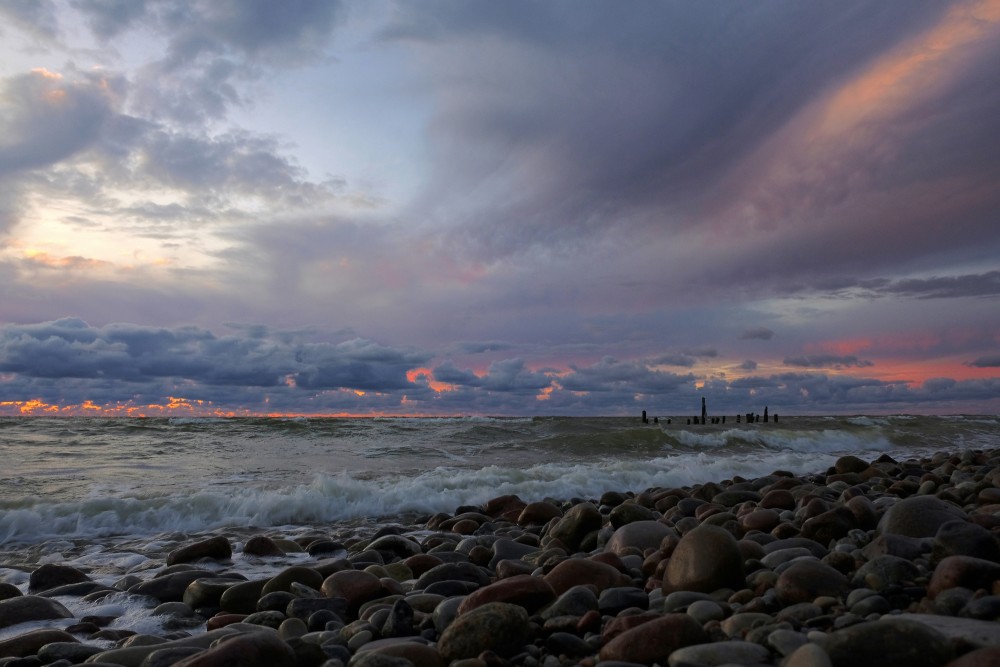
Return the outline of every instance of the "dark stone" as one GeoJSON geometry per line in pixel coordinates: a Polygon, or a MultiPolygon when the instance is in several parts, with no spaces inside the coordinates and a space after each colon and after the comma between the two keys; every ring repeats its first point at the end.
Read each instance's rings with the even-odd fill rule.
{"type": "Polygon", "coordinates": [[[73,618],[73,614],[63,605],[54,600],[32,595],[27,595],[0,601],[0,629],[26,622],[67,618],[73,618]]]}
{"type": "Polygon", "coordinates": [[[934,537],[942,525],[955,520],[968,521],[967,515],[959,508],[933,496],[913,496],[899,501],[886,511],[879,523],[878,530],[881,534],[891,533],[915,538],[934,537]]]}
{"type": "Polygon", "coordinates": [[[180,563],[192,562],[204,558],[219,560],[229,560],[232,556],[232,549],[228,540],[223,536],[218,536],[180,547],[167,554],[166,563],[169,566],[180,563]]]}
{"type": "Polygon", "coordinates": [[[30,574],[28,588],[28,592],[34,594],[68,584],[73,584],[91,581],[88,575],[74,567],[49,563],[42,565],[36,569],[30,574]]]}
{"type": "Polygon", "coordinates": [[[946,637],[938,631],[915,622],[898,619],[890,616],[879,621],[856,624],[829,634],[822,644],[828,655],[833,667],[882,667],[886,665],[906,665],[910,667],[940,667],[949,661],[952,656],[952,648],[946,637]]]}

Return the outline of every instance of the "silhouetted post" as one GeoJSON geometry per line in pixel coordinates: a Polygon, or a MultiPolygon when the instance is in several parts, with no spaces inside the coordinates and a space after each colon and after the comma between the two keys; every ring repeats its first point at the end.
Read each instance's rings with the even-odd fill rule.
{"type": "Polygon", "coordinates": [[[705,425],[706,421],[707,411],[706,404],[706,400],[703,396],[701,400],[702,405],[701,410],[701,424],[705,425]]]}
{"type": "Polygon", "coordinates": [[[766,424],[769,420],[768,415],[768,408],[766,405],[765,408],[763,415],[763,420],[766,424]]]}
{"type": "Polygon", "coordinates": [[[778,421],[778,416],[776,412],[773,417],[773,420],[776,424],[778,421]]]}
{"type": "Polygon", "coordinates": [[[739,424],[741,423],[741,416],[742,415],[738,414],[736,416],[736,423],[739,424]]]}
{"type": "Polygon", "coordinates": [[[724,424],[725,424],[726,420],[726,418],[727,417],[723,416],[721,418],[721,423],[724,424]]]}
{"type": "Polygon", "coordinates": [[[659,424],[658,417],[654,417],[653,419],[653,423],[655,424],[659,424]]]}
{"type": "Polygon", "coordinates": [[[647,424],[648,424],[648,420],[646,411],[644,409],[642,412],[642,423],[647,424]]]}

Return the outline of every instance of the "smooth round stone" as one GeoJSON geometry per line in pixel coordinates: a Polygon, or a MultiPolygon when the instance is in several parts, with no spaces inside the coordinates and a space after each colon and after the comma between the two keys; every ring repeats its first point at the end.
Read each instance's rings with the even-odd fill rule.
{"type": "Polygon", "coordinates": [[[859,568],[854,575],[853,580],[854,585],[863,585],[876,591],[883,591],[890,587],[899,586],[913,581],[920,576],[919,569],[910,561],[893,555],[884,555],[873,558],[859,568]]]}
{"type": "Polygon", "coordinates": [[[798,648],[782,663],[783,667],[833,667],[830,657],[822,647],[815,643],[806,643],[798,648]]]}
{"type": "Polygon", "coordinates": [[[492,651],[503,657],[510,657],[526,643],[530,635],[530,626],[527,612],[520,606],[499,602],[491,602],[456,618],[441,634],[437,647],[443,659],[448,662],[478,656],[484,651],[492,651]]]}
{"type": "Polygon", "coordinates": [[[279,637],[286,640],[292,637],[301,637],[309,632],[307,624],[302,619],[296,618],[287,618],[281,622],[278,628],[279,637]]]}
{"type": "Polygon", "coordinates": [[[469,594],[465,599],[459,609],[460,615],[475,608],[491,602],[506,602],[522,606],[530,613],[551,602],[556,599],[556,593],[552,586],[544,579],[528,575],[520,575],[504,579],[483,587],[469,594]]]}
{"type": "Polygon", "coordinates": [[[250,537],[243,547],[243,554],[247,556],[270,557],[283,556],[284,552],[280,546],[272,539],[261,535],[250,537]]]}
{"type": "Polygon", "coordinates": [[[375,539],[368,545],[367,549],[378,551],[383,554],[383,560],[404,559],[422,553],[421,547],[416,541],[401,535],[384,535],[375,539]]]}
{"type": "Polygon", "coordinates": [[[635,522],[654,521],[658,518],[658,514],[652,510],[633,501],[627,501],[618,505],[609,513],[608,518],[612,527],[616,529],[635,522]]]}
{"type": "Polygon", "coordinates": [[[141,663],[141,667],[171,667],[185,659],[203,652],[203,648],[190,646],[186,647],[180,646],[155,650],[148,654],[141,663]]]}
{"type": "Polygon", "coordinates": [[[73,614],[63,605],[57,601],[50,599],[32,595],[27,595],[0,601],[0,629],[25,622],[57,619],[64,618],[73,618],[73,614]]]}
{"type": "Polygon", "coordinates": [[[171,616],[183,618],[189,618],[194,615],[194,611],[191,606],[182,602],[167,602],[162,603],[155,607],[151,613],[154,616],[171,616]]]}
{"type": "Polygon", "coordinates": [[[814,557],[811,551],[802,547],[792,547],[794,548],[781,549],[770,552],[760,559],[762,564],[769,569],[774,569],[785,563],[798,558],[809,557],[814,557]]]}
{"type": "Polygon", "coordinates": [[[599,591],[611,587],[628,585],[632,580],[614,567],[608,564],[586,558],[568,558],[555,566],[549,573],[544,576],[544,580],[550,585],[557,595],[562,593],[577,585],[588,584],[596,586],[599,591]]]}
{"type": "Polygon", "coordinates": [[[934,537],[943,524],[956,520],[968,521],[968,516],[960,509],[934,496],[911,496],[896,503],[885,512],[876,529],[881,533],[891,533],[917,538],[934,537]]]}
{"type": "Polygon", "coordinates": [[[992,533],[985,528],[973,523],[961,521],[952,521],[944,524],[939,528],[933,540],[932,552],[935,559],[939,560],[949,556],[958,555],[974,557],[996,562],[1000,562],[1000,546],[992,533]]]}
{"type": "Polygon", "coordinates": [[[973,589],[984,588],[989,589],[996,580],[1000,579],[1000,564],[985,560],[964,556],[951,556],[942,560],[936,567],[928,585],[927,596],[932,599],[944,590],[958,586],[973,589]]]}
{"type": "Polygon", "coordinates": [[[553,655],[565,655],[569,657],[580,657],[588,655],[593,652],[589,645],[582,639],[574,634],[567,632],[554,632],[546,638],[545,646],[547,652],[553,655]]]}
{"type": "Polygon", "coordinates": [[[682,610],[695,602],[704,600],[711,601],[715,601],[712,597],[706,593],[691,591],[676,591],[665,596],[663,600],[663,610],[668,613],[682,610]]]}
{"type": "Polygon", "coordinates": [[[780,574],[774,589],[778,599],[785,605],[803,602],[810,602],[820,595],[839,596],[847,592],[848,582],[843,574],[821,561],[809,560],[802,560],[794,563],[780,574]]]}
{"type": "Polygon", "coordinates": [[[757,612],[741,612],[733,615],[721,622],[721,628],[726,635],[730,637],[741,637],[753,628],[773,624],[774,618],[769,614],[757,612]]]}
{"type": "Polygon", "coordinates": [[[823,614],[823,610],[817,605],[811,602],[802,602],[787,606],[782,609],[776,614],[775,619],[780,622],[785,621],[793,622],[793,625],[799,626],[805,624],[806,622],[823,614]]]}
{"type": "Polygon", "coordinates": [[[673,613],[657,617],[623,632],[605,644],[600,650],[599,655],[600,661],[615,661],[648,664],[655,662],[666,664],[670,655],[679,649],[708,641],[708,635],[696,621],[686,614],[673,613]]]}
{"type": "Polygon", "coordinates": [[[779,550],[793,548],[806,548],[815,558],[822,558],[830,552],[827,547],[813,540],[800,537],[787,537],[785,538],[776,540],[765,545],[764,546],[765,553],[769,554],[779,550]]]}
{"type": "Polygon", "coordinates": [[[953,587],[940,592],[934,599],[934,608],[937,613],[954,616],[964,609],[968,602],[972,599],[974,592],[968,588],[960,587],[953,587]]]}
{"type": "Polygon", "coordinates": [[[321,583],[321,591],[327,597],[340,597],[346,600],[349,609],[357,609],[365,602],[376,598],[382,593],[382,586],[379,578],[372,574],[361,570],[343,570],[332,574],[321,583]]]}
{"type": "MultiPolygon", "coordinates": [[[[476,588],[490,584],[490,577],[481,567],[468,562],[447,562],[433,567],[420,576],[414,584],[414,590],[424,590],[432,584],[445,581],[461,581],[473,583],[476,588]]],[[[443,557],[443,553],[438,555],[443,557]]]]}
{"type": "Polygon", "coordinates": [[[545,501],[535,501],[527,504],[517,518],[517,524],[521,526],[540,525],[544,525],[554,518],[562,517],[562,510],[555,504],[545,501]]]}
{"type": "Polygon", "coordinates": [[[363,630],[351,636],[347,643],[347,647],[353,652],[357,652],[359,648],[370,642],[374,638],[374,634],[369,630],[363,630]]]}
{"type": "Polygon", "coordinates": [[[952,656],[952,649],[947,637],[937,630],[913,621],[888,616],[879,621],[859,623],[829,634],[822,644],[834,666],[844,665],[854,667],[882,667],[886,665],[906,665],[910,667],[939,667],[947,663],[952,656]]]}
{"type": "Polygon", "coordinates": [[[800,647],[808,642],[808,638],[805,634],[792,630],[781,629],[773,631],[767,635],[767,644],[782,656],[789,656],[800,647]]]}
{"type": "Polygon", "coordinates": [[[64,643],[74,643],[79,644],[78,640],[70,634],[62,630],[47,628],[41,628],[17,635],[0,641],[0,659],[7,657],[23,657],[36,654],[42,647],[53,642],[64,643]]]}
{"type": "Polygon", "coordinates": [[[573,506],[549,529],[548,536],[558,540],[572,550],[578,550],[583,540],[588,534],[601,528],[604,522],[604,518],[593,504],[585,502],[573,506]]]}
{"type": "Polygon", "coordinates": [[[444,600],[436,607],[432,615],[432,619],[434,626],[438,633],[443,633],[446,628],[451,624],[458,615],[458,609],[463,600],[463,597],[452,597],[444,600]]]}
{"type": "MultiPolygon", "coordinates": [[[[249,614],[257,611],[257,604],[267,580],[259,580],[238,583],[226,589],[220,597],[219,606],[223,611],[240,614],[249,614]]],[[[134,587],[131,591],[139,587],[134,587]]]]}
{"type": "MultiPolygon", "coordinates": [[[[368,653],[407,660],[415,667],[444,667],[444,662],[435,647],[416,641],[417,638],[406,638],[406,640],[375,640],[360,648],[356,658],[361,659],[368,653]]],[[[351,661],[353,667],[357,662],[351,661]]]]}
{"type": "Polygon", "coordinates": [[[72,566],[49,563],[36,568],[29,577],[28,592],[34,594],[53,589],[70,584],[82,583],[91,581],[90,577],[82,571],[72,566]]]}
{"type": "Polygon", "coordinates": [[[996,595],[988,595],[980,598],[976,598],[970,601],[966,606],[963,614],[975,619],[990,620],[1000,620],[1000,596],[996,595]]]}
{"type": "MultiPolygon", "coordinates": [[[[657,550],[665,537],[676,536],[676,531],[661,522],[654,520],[637,520],[618,527],[605,546],[605,550],[620,555],[626,554],[632,548],[642,551],[652,548],[657,550]]],[[[619,507],[625,507],[632,504],[627,504],[619,507]]]]}
{"type": "Polygon", "coordinates": [[[312,568],[301,566],[292,566],[283,570],[269,580],[262,590],[262,594],[265,594],[277,591],[289,591],[292,583],[300,583],[315,589],[319,589],[324,582],[324,578],[319,572],[312,568]]]}
{"type": "Polygon", "coordinates": [[[205,607],[214,607],[218,606],[222,595],[226,589],[243,581],[242,579],[237,579],[213,577],[195,579],[186,588],[182,597],[182,602],[194,609],[205,607]]]}
{"type": "Polygon", "coordinates": [[[978,649],[971,651],[949,663],[947,667],[995,667],[1000,664],[1000,646],[992,646],[978,649]]]}
{"type": "Polygon", "coordinates": [[[592,610],[598,610],[598,597],[595,586],[590,585],[576,585],[565,591],[548,607],[541,612],[541,617],[545,620],[562,616],[580,617],[592,610]]]}
{"type": "Polygon", "coordinates": [[[761,508],[748,513],[739,518],[739,524],[744,531],[756,530],[761,532],[768,533],[776,527],[781,521],[779,513],[773,509],[761,508]]]}
{"type": "Polygon", "coordinates": [[[866,617],[872,614],[884,615],[891,611],[891,606],[888,600],[880,595],[872,595],[862,599],[849,607],[850,612],[861,617],[866,617]]]}
{"type": "Polygon", "coordinates": [[[240,665],[240,667],[295,667],[297,662],[294,650],[275,633],[263,632],[247,632],[217,643],[206,651],[176,663],[177,667],[195,666],[200,667],[221,667],[227,665],[240,665]]]}
{"type": "Polygon", "coordinates": [[[166,563],[168,567],[175,564],[195,561],[205,558],[216,560],[227,560],[232,558],[232,549],[228,539],[223,536],[217,536],[180,547],[168,553],[166,563]]]}
{"type": "Polygon", "coordinates": [[[663,580],[662,587],[664,594],[682,590],[708,593],[723,588],[738,589],[744,587],[743,559],[737,542],[733,535],[724,529],[709,525],[701,525],[682,537],[669,560],[663,580]]]}
{"type": "Polygon", "coordinates": [[[346,616],[347,610],[347,604],[345,600],[341,598],[296,598],[289,601],[285,609],[285,614],[289,617],[294,617],[303,620],[309,619],[312,615],[318,611],[328,611],[340,617],[346,616]]]}
{"type": "Polygon", "coordinates": [[[601,592],[598,602],[598,609],[602,614],[615,615],[626,609],[635,608],[646,610],[649,605],[649,597],[644,590],[630,586],[607,588],[601,592]]]}
{"type": "Polygon", "coordinates": [[[796,506],[795,498],[791,492],[785,489],[772,489],[765,493],[762,497],[758,505],[763,508],[782,510],[794,510],[796,506]]]}
{"type": "Polygon", "coordinates": [[[710,621],[717,620],[722,620],[725,616],[725,610],[716,602],[712,600],[697,600],[688,605],[686,613],[702,625],[710,621]]]}
{"type": "Polygon", "coordinates": [[[690,665],[706,665],[710,666],[731,664],[736,665],[762,664],[770,661],[770,651],[762,645],[740,640],[700,644],[679,648],[670,654],[668,660],[669,667],[686,667],[690,665]]]}

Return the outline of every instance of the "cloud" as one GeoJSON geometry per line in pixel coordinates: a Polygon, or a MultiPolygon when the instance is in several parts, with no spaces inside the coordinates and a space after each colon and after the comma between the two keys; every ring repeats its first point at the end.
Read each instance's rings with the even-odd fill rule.
{"type": "Polygon", "coordinates": [[[979,274],[969,274],[957,276],[939,276],[923,279],[905,279],[891,282],[874,291],[888,294],[892,294],[922,299],[961,298],[974,297],[1000,297],[1000,271],[990,271],[979,274]]]}
{"type": "Polygon", "coordinates": [[[835,368],[856,367],[860,368],[873,366],[875,364],[868,360],[860,359],[854,355],[832,355],[819,354],[785,358],[782,363],[790,366],[794,366],[810,368],[821,368],[826,367],[835,368]]]}
{"type": "Polygon", "coordinates": [[[968,365],[980,368],[1000,368],[1000,354],[995,355],[991,355],[979,357],[974,360],[969,362],[968,365]]]}
{"type": "Polygon", "coordinates": [[[752,327],[745,330],[739,337],[740,340],[771,340],[775,333],[769,328],[761,326],[762,327],[752,327]]]}
{"type": "Polygon", "coordinates": [[[122,83],[97,75],[72,72],[66,77],[41,69],[4,80],[0,92],[0,149],[0,178],[53,165],[93,145],[100,139],[103,127],[113,117],[117,103],[114,91],[122,83]]]}
{"type": "Polygon", "coordinates": [[[741,363],[739,367],[743,370],[751,371],[758,369],[758,362],[751,360],[746,360],[741,363]]]}

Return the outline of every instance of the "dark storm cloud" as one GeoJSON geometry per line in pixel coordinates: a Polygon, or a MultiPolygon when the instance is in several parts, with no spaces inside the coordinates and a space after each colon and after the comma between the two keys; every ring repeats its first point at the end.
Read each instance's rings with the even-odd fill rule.
{"type": "Polygon", "coordinates": [[[825,86],[847,75],[890,43],[926,26],[943,11],[939,3],[917,3],[901,14],[872,3],[826,5],[649,3],[622,8],[604,3],[507,3],[489,6],[442,2],[429,7],[401,3],[387,37],[417,43],[431,59],[440,59],[438,72],[456,94],[447,95],[435,127],[445,180],[464,188],[488,177],[502,198],[472,223],[483,253],[499,256],[535,243],[575,242],[581,232],[600,232],[619,225],[683,228],[697,221],[699,202],[725,174],[729,166],[785,122],[825,86]],[[459,59],[454,56],[473,42],[480,47],[459,59]],[[842,48],[847,34],[852,48],[842,48]]]}
{"type": "Polygon", "coordinates": [[[660,393],[669,394],[693,381],[694,376],[690,374],[683,375],[651,369],[644,363],[632,361],[620,361],[611,357],[606,357],[588,367],[571,366],[571,373],[556,380],[565,389],[571,391],[604,392],[622,390],[628,393],[660,393]]]}
{"type": "Polygon", "coordinates": [[[809,368],[836,368],[855,367],[860,368],[874,366],[873,362],[868,360],[860,359],[855,355],[835,355],[817,354],[786,358],[782,361],[785,365],[809,368]]]}
{"type": "MultiPolygon", "coordinates": [[[[0,16],[3,16],[20,27],[40,37],[51,39],[57,37],[60,31],[56,4],[51,0],[0,0],[0,16]]],[[[0,25],[0,36],[4,31],[0,25]]]]}
{"type": "Polygon", "coordinates": [[[766,327],[752,327],[745,330],[739,337],[740,340],[769,340],[774,336],[774,332],[770,329],[766,327]]]}
{"type": "Polygon", "coordinates": [[[874,291],[923,299],[978,297],[995,297],[1000,296],[1000,271],[990,271],[982,274],[970,274],[955,276],[945,276],[922,279],[909,279],[894,281],[874,291]]]}
{"type": "Polygon", "coordinates": [[[1000,354],[992,355],[979,357],[972,361],[970,361],[968,365],[980,368],[1000,368],[1000,354]]]}

